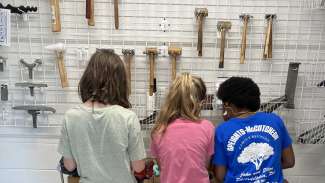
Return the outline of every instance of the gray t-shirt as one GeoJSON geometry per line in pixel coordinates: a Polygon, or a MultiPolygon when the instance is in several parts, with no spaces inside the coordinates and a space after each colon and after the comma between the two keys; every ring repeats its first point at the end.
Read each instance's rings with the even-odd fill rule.
{"type": "Polygon", "coordinates": [[[76,161],[78,172],[81,177],[80,182],[83,183],[132,183],[136,182],[130,167],[130,161],[140,160],[146,157],[142,135],[139,121],[135,113],[118,105],[114,105],[103,108],[89,108],[83,105],[81,105],[66,112],[61,133],[61,137],[58,149],[58,152],[67,158],[72,158],[76,161]]]}

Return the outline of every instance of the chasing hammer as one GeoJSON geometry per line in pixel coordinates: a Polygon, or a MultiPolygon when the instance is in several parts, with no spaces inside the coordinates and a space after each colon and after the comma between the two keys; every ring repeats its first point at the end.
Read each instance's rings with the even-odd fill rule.
{"type": "Polygon", "coordinates": [[[195,8],[195,15],[198,22],[198,41],[197,46],[198,56],[202,56],[203,39],[203,18],[208,16],[208,9],[206,8],[195,8]]]}
{"type": "Polygon", "coordinates": [[[226,32],[230,29],[232,25],[230,21],[218,21],[217,28],[220,33],[221,31],[221,42],[220,55],[219,68],[224,68],[224,60],[225,46],[226,32]]]}
{"type": "Polygon", "coordinates": [[[129,96],[131,93],[131,62],[132,58],[135,54],[135,50],[133,49],[122,49],[122,52],[124,56],[124,60],[126,64],[126,66],[128,77],[128,86],[129,96]]]}
{"type": "Polygon", "coordinates": [[[153,80],[157,79],[155,77],[155,59],[159,53],[158,52],[157,48],[146,48],[146,51],[144,51],[144,54],[147,54],[149,57],[149,61],[150,63],[149,68],[150,66],[149,71],[149,96],[153,96],[155,84],[155,81],[153,80]]]}
{"type": "Polygon", "coordinates": [[[251,18],[253,17],[247,14],[243,14],[239,16],[242,21],[243,21],[243,28],[242,37],[240,53],[240,64],[244,64],[245,60],[246,50],[246,42],[247,34],[248,22],[250,18],[251,18]]]}
{"type": "Polygon", "coordinates": [[[168,50],[169,55],[172,57],[171,66],[172,72],[171,77],[171,81],[174,81],[176,77],[176,60],[178,56],[182,54],[182,48],[174,47],[169,47],[168,50]]]}
{"type": "Polygon", "coordinates": [[[265,17],[266,20],[267,18],[267,25],[265,37],[265,41],[263,55],[263,59],[272,58],[272,44],[273,24],[273,20],[276,19],[276,15],[274,14],[266,14],[265,17]]]}

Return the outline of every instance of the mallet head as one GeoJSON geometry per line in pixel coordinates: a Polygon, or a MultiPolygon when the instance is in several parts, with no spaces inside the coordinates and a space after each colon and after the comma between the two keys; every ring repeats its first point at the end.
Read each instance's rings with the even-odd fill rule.
{"type": "Polygon", "coordinates": [[[239,14],[239,18],[242,20],[245,20],[246,19],[248,20],[254,17],[248,14],[241,14],[240,16],[239,14]]]}
{"type": "Polygon", "coordinates": [[[135,55],[135,50],[133,49],[122,49],[122,54],[125,55],[135,55]]]}
{"type": "Polygon", "coordinates": [[[231,23],[230,21],[218,21],[217,26],[218,30],[221,31],[226,31],[230,29],[231,29],[232,24],[231,23]]]}
{"type": "Polygon", "coordinates": [[[182,54],[182,48],[176,47],[169,47],[168,50],[168,54],[173,56],[177,56],[182,54]]]}
{"type": "Polygon", "coordinates": [[[151,48],[146,48],[146,50],[142,53],[150,55],[153,54],[151,55],[156,55],[160,53],[158,52],[157,48],[153,47],[149,47],[151,48]]]}
{"type": "Polygon", "coordinates": [[[52,44],[45,47],[45,48],[49,50],[53,50],[59,52],[65,51],[65,47],[64,43],[55,43],[57,44],[52,44]]]}
{"type": "Polygon", "coordinates": [[[200,16],[204,17],[208,16],[208,9],[206,8],[195,8],[195,15],[196,17],[200,17],[200,16]]]}
{"type": "Polygon", "coordinates": [[[276,19],[277,17],[277,15],[275,14],[266,14],[265,17],[265,19],[271,19],[269,18],[273,19],[276,19]]]}

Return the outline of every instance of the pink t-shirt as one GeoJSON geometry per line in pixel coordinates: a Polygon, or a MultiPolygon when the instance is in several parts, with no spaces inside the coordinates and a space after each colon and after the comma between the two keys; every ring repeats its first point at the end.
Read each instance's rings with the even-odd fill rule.
{"type": "Polygon", "coordinates": [[[194,122],[182,119],[177,119],[168,126],[165,133],[161,136],[155,136],[151,144],[151,152],[152,156],[157,158],[160,164],[160,169],[161,173],[160,178],[160,183],[209,183],[209,178],[207,168],[207,164],[214,151],[214,134],[215,128],[211,122],[206,120],[202,120],[199,122],[194,122]]]}

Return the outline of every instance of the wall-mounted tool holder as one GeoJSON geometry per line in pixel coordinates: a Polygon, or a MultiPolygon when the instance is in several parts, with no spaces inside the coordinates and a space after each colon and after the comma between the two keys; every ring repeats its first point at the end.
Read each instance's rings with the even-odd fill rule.
{"type": "Polygon", "coordinates": [[[15,86],[18,87],[26,87],[30,89],[30,95],[33,96],[34,96],[34,88],[37,87],[37,88],[48,87],[48,85],[43,83],[36,83],[26,82],[22,82],[20,83],[15,83],[15,86]]]}
{"type": "Polygon", "coordinates": [[[1,87],[1,101],[8,101],[8,85],[4,84],[2,84],[1,87]]]}
{"type": "Polygon", "coordinates": [[[22,106],[16,106],[12,108],[15,110],[24,110],[28,112],[28,114],[32,115],[33,124],[33,128],[37,128],[37,115],[39,115],[41,111],[48,111],[54,113],[57,111],[52,107],[45,106],[39,105],[24,105],[22,106]]]}
{"type": "Polygon", "coordinates": [[[33,72],[34,68],[40,66],[42,63],[41,59],[37,59],[32,63],[27,63],[23,58],[22,60],[21,58],[20,63],[28,69],[29,77],[29,79],[33,79],[33,72]]]}
{"type": "Polygon", "coordinates": [[[4,70],[6,63],[7,58],[3,58],[5,57],[0,56],[0,72],[4,72],[4,70]]]}

